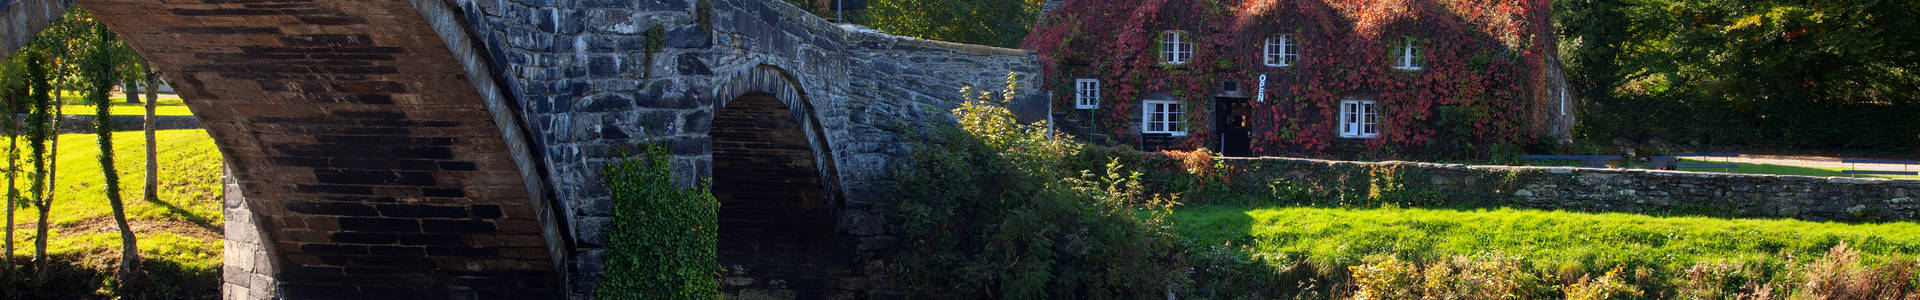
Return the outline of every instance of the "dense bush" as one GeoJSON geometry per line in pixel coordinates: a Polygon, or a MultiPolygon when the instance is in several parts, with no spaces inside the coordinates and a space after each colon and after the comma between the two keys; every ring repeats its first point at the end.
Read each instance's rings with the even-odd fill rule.
{"type": "Polygon", "coordinates": [[[1144,194],[1138,172],[1125,172],[1115,160],[1098,169],[1076,168],[1074,160],[1085,149],[1068,138],[1049,135],[1045,124],[1018,124],[1009,111],[986,101],[972,101],[953,111],[962,126],[934,126],[915,139],[910,166],[902,168],[891,223],[906,242],[898,258],[896,279],[902,287],[916,294],[958,298],[1050,299],[1163,297],[1183,284],[1184,269],[1164,221],[1171,199],[1144,194]]]}
{"type": "Polygon", "coordinates": [[[663,148],[649,145],[644,157],[615,162],[606,166],[603,175],[611,191],[614,203],[614,223],[610,228],[610,243],[605,261],[607,265],[606,278],[600,282],[594,294],[601,299],[716,299],[721,268],[717,263],[717,201],[705,186],[690,189],[674,186],[669,156],[663,148]]]}

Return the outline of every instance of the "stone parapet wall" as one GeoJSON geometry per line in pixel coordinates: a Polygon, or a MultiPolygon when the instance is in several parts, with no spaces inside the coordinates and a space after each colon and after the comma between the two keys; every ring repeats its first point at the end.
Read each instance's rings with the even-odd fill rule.
{"type": "Polygon", "coordinates": [[[1235,191],[1256,191],[1273,187],[1275,182],[1288,182],[1326,194],[1371,195],[1398,193],[1407,201],[1446,205],[1500,206],[1577,211],[1643,213],[1675,213],[1735,217],[1787,218],[1818,221],[1920,221],[1920,181],[1884,179],[1737,174],[1655,170],[1493,166],[1397,162],[1359,162],[1280,158],[1228,158],[1220,161],[1236,169],[1233,174],[1235,191]]]}

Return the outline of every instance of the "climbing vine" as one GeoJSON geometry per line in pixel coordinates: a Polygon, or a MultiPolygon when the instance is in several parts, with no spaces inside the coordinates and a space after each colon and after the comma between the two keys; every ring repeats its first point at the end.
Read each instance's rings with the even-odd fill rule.
{"type": "Polygon", "coordinates": [[[593,292],[596,297],[602,299],[714,299],[717,295],[722,267],[717,264],[717,212],[719,204],[706,183],[690,188],[674,185],[669,152],[659,145],[646,145],[644,156],[609,163],[602,170],[612,198],[614,219],[610,230],[605,276],[593,292]]]}
{"type": "Polygon", "coordinates": [[[1185,103],[1190,133],[1183,141],[1189,148],[1207,144],[1214,135],[1209,127],[1215,86],[1231,79],[1254,91],[1259,75],[1266,74],[1265,102],[1251,103],[1250,128],[1254,151],[1265,154],[1318,154],[1356,151],[1394,155],[1394,150],[1433,150],[1457,154],[1485,153],[1490,145],[1531,143],[1547,125],[1543,56],[1552,51],[1547,1],[1453,0],[1421,1],[1397,0],[1344,1],[1216,0],[1069,0],[1036,28],[1024,47],[1038,51],[1049,74],[1060,74],[1046,81],[1056,92],[1056,110],[1072,110],[1072,78],[1101,78],[1104,99],[1095,113],[1094,133],[1137,138],[1140,98],[1167,95],[1185,103]],[[1379,139],[1340,140],[1336,123],[1340,100],[1377,100],[1381,106],[1379,139]],[[1160,64],[1161,32],[1183,30],[1195,50],[1190,62],[1180,65],[1160,64]],[[1265,39],[1290,33],[1300,55],[1287,67],[1266,66],[1260,56],[1265,39]],[[1420,71],[1393,69],[1402,45],[1414,44],[1420,71]]]}

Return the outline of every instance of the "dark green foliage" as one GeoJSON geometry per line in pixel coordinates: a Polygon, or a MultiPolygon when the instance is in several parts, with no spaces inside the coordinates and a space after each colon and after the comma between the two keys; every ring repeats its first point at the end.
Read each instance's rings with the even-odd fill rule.
{"type": "Polygon", "coordinates": [[[672,177],[670,156],[665,149],[657,146],[648,146],[644,157],[614,162],[605,167],[603,176],[610,187],[614,203],[614,217],[606,261],[606,277],[594,291],[599,299],[716,299],[721,268],[717,263],[717,210],[719,205],[706,186],[690,189],[675,186],[672,177]]]}
{"type": "Polygon", "coordinates": [[[1117,162],[1095,170],[1076,171],[1068,159],[1076,157],[1081,148],[1067,137],[1049,137],[1044,128],[1014,123],[1006,109],[972,101],[955,111],[964,127],[929,126],[934,132],[916,138],[910,166],[903,168],[891,221],[906,243],[897,260],[896,279],[901,286],[921,295],[957,298],[1059,299],[1156,298],[1178,289],[1185,281],[1184,271],[1165,223],[1166,199],[1143,194],[1138,172],[1125,173],[1117,162]]]}
{"type": "Polygon", "coordinates": [[[1002,47],[1018,47],[1036,21],[1042,1],[1018,0],[874,0],[868,15],[867,26],[893,34],[946,41],[1002,47]]]}
{"type": "Polygon", "coordinates": [[[1854,154],[1913,156],[1920,145],[1920,122],[1912,122],[1910,114],[1920,106],[1920,23],[1909,21],[1920,16],[1920,1],[1824,0],[1667,1],[1575,0],[1555,2],[1556,14],[1563,36],[1562,47],[1574,96],[1584,99],[1578,139],[1600,144],[1665,142],[1685,149],[1724,148],[1745,152],[1845,151],[1854,154]]]}

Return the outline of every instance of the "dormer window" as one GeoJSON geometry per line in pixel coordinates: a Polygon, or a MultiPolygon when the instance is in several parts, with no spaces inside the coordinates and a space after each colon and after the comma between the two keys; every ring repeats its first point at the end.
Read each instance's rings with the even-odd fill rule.
{"type": "Polygon", "coordinates": [[[1097,108],[1100,100],[1100,81],[1097,79],[1083,79],[1076,79],[1075,104],[1075,109],[1093,109],[1097,108]]]}
{"type": "Polygon", "coordinates": [[[1404,38],[1404,41],[1396,49],[1396,58],[1393,68],[1398,70],[1411,71],[1416,71],[1421,70],[1419,58],[1419,50],[1417,46],[1416,38],[1409,36],[1404,38]]]}
{"type": "Polygon", "coordinates": [[[1290,66],[1297,60],[1298,54],[1297,46],[1294,42],[1293,34],[1286,34],[1270,38],[1265,40],[1262,53],[1262,58],[1263,62],[1266,66],[1277,67],[1285,67],[1290,66]]]}
{"type": "Polygon", "coordinates": [[[1164,31],[1161,35],[1160,55],[1162,64],[1171,65],[1180,65],[1188,63],[1191,59],[1193,55],[1193,45],[1189,40],[1188,33],[1184,31],[1179,31],[1164,31]]]}

